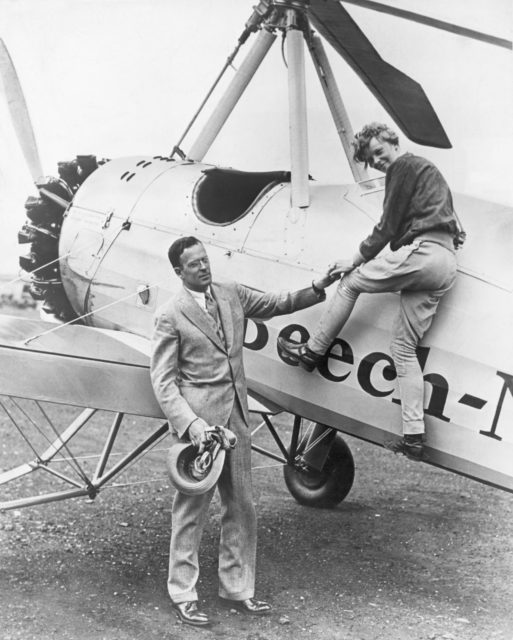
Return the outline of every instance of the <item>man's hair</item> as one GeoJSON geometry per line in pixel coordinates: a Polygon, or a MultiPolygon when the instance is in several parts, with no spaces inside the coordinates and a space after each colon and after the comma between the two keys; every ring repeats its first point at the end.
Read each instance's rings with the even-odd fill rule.
{"type": "Polygon", "coordinates": [[[385,124],[374,122],[363,127],[362,130],[355,134],[355,141],[351,142],[354,149],[354,153],[353,157],[355,161],[362,163],[367,167],[366,153],[372,138],[378,138],[379,140],[388,142],[394,145],[399,144],[399,139],[396,133],[385,124]]]}
{"type": "Polygon", "coordinates": [[[179,238],[172,243],[168,250],[168,257],[172,267],[176,269],[181,267],[181,256],[185,250],[197,244],[201,244],[200,240],[192,236],[186,236],[179,238]]]}

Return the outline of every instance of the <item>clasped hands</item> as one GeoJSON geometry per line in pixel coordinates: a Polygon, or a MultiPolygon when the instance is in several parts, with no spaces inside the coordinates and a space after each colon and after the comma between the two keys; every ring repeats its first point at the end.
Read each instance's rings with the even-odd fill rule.
{"type": "Polygon", "coordinates": [[[329,286],[334,282],[339,279],[342,275],[351,271],[364,262],[364,258],[359,251],[350,259],[339,259],[329,264],[327,270],[324,275],[313,283],[316,288],[323,289],[329,286]]]}

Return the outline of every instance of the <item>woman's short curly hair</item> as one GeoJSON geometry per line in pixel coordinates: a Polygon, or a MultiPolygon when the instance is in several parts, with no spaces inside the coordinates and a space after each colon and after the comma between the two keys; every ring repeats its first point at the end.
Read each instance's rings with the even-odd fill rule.
{"type": "Polygon", "coordinates": [[[371,139],[376,138],[390,143],[396,145],[399,143],[399,139],[396,133],[385,124],[373,122],[361,128],[363,129],[355,134],[355,141],[352,142],[354,153],[353,157],[355,161],[362,163],[367,167],[366,153],[371,139]]]}

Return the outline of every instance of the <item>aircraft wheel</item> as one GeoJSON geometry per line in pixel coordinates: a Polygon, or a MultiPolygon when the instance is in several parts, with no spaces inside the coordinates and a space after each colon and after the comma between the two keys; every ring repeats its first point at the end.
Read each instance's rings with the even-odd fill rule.
{"type": "Polygon", "coordinates": [[[284,467],[284,478],[288,489],[297,502],[304,505],[319,508],[333,508],[347,496],[353,484],[355,470],[353,457],[349,447],[338,433],[332,444],[322,471],[309,468],[302,460],[302,453],[300,449],[293,464],[284,467]]]}

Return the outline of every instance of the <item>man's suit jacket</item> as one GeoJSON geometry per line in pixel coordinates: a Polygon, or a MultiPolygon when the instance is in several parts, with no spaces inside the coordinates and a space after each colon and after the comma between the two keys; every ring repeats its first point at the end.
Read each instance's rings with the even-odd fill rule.
{"type": "Polygon", "coordinates": [[[245,377],[242,358],[245,317],[266,319],[311,306],[326,297],[314,292],[312,287],[297,291],[278,294],[259,292],[234,282],[212,284],[212,293],[217,302],[224,335],[224,341],[217,335],[212,321],[184,287],[157,312],[153,340],[151,366],[151,378],[156,397],[173,430],[181,438],[195,418],[201,417],[210,425],[226,425],[237,396],[246,420],[249,421],[245,377]]]}

